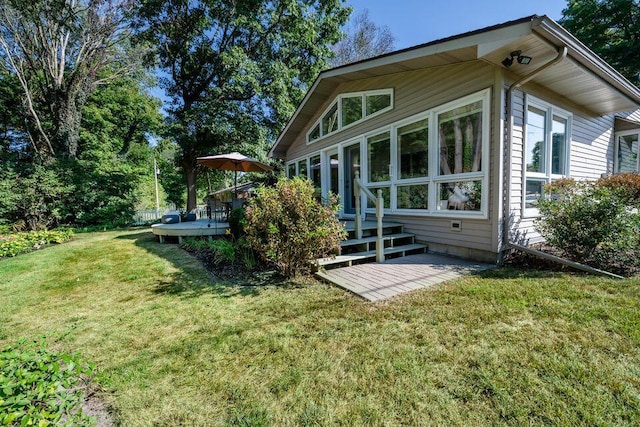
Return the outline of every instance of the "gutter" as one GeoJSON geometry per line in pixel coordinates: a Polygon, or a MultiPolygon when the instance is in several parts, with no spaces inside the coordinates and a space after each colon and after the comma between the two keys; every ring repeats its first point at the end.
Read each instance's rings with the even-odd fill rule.
{"type": "Polygon", "coordinates": [[[506,122],[507,128],[507,140],[505,146],[503,185],[503,224],[500,261],[502,262],[502,255],[505,250],[509,248],[510,242],[509,238],[510,222],[511,178],[511,165],[513,129],[513,116],[512,112],[513,96],[513,91],[522,85],[526,83],[547,69],[555,65],[564,60],[567,54],[567,46],[563,45],[558,51],[558,55],[553,59],[534,71],[522,77],[510,85],[506,93],[506,111],[508,118],[506,122]]]}

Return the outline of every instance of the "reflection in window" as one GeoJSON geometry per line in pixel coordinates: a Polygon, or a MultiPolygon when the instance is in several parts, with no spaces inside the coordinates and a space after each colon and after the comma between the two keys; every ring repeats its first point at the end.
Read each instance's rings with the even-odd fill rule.
{"type": "Polygon", "coordinates": [[[368,182],[378,182],[389,181],[390,177],[389,173],[390,157],[390,132],[385,132],[380,134],[367,138],[368,158],[368,182]]]}
{"type": "Polygon", "coordinates": [[[426,119],[421,121],[404,126],[397,129],[398,168],[400,174],[399,179],[406,179],[428,176],[428,121],[426,119]]]}
{"type": "Polygon", "coordinates": [[[397,209],[428,209],[428,192],[429,188],[428,184],[422,184],[416,185],[401,186],[397,187],[397,209]]]}
{"type": "Polygon", "coordinates": [[[342,125],[343,127],[362,119],[362,96],[358,96],[356,97],[348,97],[342,98],[342,125]]]}
{"type": "Polygon", "coordinates": [[[438,115],[438,127],[440,138],[440,174],[444,175],[477,172],[481,170],[482,144],[482,100],[438,115]]]}
{"type": "Polygon", "coordinates": [[[306,159],[305,159],[298,162],[298,176],[302,177],[303,178],[307,178],[308,174],[307,173],[307,168],[306,159]]]}
{"type": "Polygon", "coordinates": [[[538,200],[542,197],[543,193],[544,186],[546,182],[543,180],[539,180],[527,179],[526,183],[525,196],[525,209],[537,208],[538,200]]]}
{"type": "Polygon", "coordinates": [[[551,155],[552,165],[552,169],[551,173],[554,174],[564,175],[566,172],[566,157],[567,135],[567,120],[558,116],[553,116],[552,129],[552,150],[551,155]]]}
{"type": "Polygon", "coordinates": [[[337,122],[338,117],[337,108],[337,104],[334,104],[329,110],[326,115],[322,119],[322,130],[323,136],[336,130],[337,130],[338,123],[337,122]]]}
{"type": "Polygon", "coordinates": [[[538,200],[543,196],[544,185],[569,174],[568,163],[570,144],[570,131],[571,115],[565,113],[556,107],[531,100],[531,104],[527,106],[526,113],[525,169],[523,178],[524,182],[524,198],[523,205],[525,210],[530,209],[529,214],[536,214],[538,200]]]}
{"type": "Polygon", "coordinates": [[[287,174],[288,178],[293,178],[295,175],[296,177],[296,164],[294,163],[292,163],[288,165],[287,174]]]}
{"type": "Polygon", "coordinates": [[[391,94],[380,94],[376,95],[366,95],[366,115],[368,116],[373,114],[390,106],[391,104],[391,94]]]}
{"type": "MultiPolygon", "coordinates": [[[[368,187],[375,197],[377,198],[377,193],[378,189],[382,189],[382,196],[384,200],[384,208],[389,210],[390,206],[390,202],[391,198],[390,193],[390,187],[368,187]]],[[[375,208],[375,204],[368,198],[367,199],[367,207],[370,208],[375,208]]]]}
{"type": "Polygon", "coordinates": [[[337,153],[330,155],[329,159],[330,173],[330,185],[329,189],[333,194],[337,195],[339,194],[338,179],[339,175],[338,170],[339,161],[338,160],[338,154],[337,153]]]}
{"type": "Polygon", "coordinates": [[[479,180],[474,181],[450,182],[438,183],[438,190],[439,198],[437,210],[481,211],[482,182],[479,180]]]}
{"type": "Polygon", "coordinates": [[[320,125],[319,123],[315,125],[309,134],[309,136],[308,141],[312,141],[318,139],[320,136],[320,125]]]}
{"type": "Polygon", "coordinates": [[[321,196],[321,163],[320,156],[316,155],[311,157],[310,161],[311,173],[311,179],[314,185],[317,197],[321,196]]]}
{"type": "Polygon", "coordinates": [[[616,173],[621,173],[638,172],[638,148],[639,144],[638,139],[638,134],[634,134],[630,135],[620,136],[617,139],[617,158],[616,173]]]}
{"type": "Polygon", "coordinates": [[[529,172],[544,172],[545,170],[544,166],[545,140],[545,134],[546,112],[534,107],[529,107],[527,117],[527,142],[526,165],[526,170],[529,172]]]}

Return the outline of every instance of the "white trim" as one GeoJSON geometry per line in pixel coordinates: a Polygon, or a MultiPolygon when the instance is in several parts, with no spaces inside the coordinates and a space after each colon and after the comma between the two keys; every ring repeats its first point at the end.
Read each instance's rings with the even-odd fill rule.
{"type": "MultiPolygon", "coordinates": [[[[491,87],[483,90],[446,103],[431,109],[400,120],[390,125],[373,130],[362,135],[366,151],[368,137],[388,132],[390,137],[390,177],[389,181],[373,182],[368,181],[369,170],[368,155],[363,156],[364,161],[361,170],[364,184],[370,188],[385,187],[390,187],[390,208],[384,209],[386,213],[396,215],[429,216],[436,216],[456,218],[466,218],[487,219],[489,208],[489,180],[491,121],[491,87]],[[438,115],[464,105],[478,101],[482,101],[482,162],[480,171],[457,174],[439,175],[439,140],[437,120],[438,115]],[[398,172],[397,157],[397,130],[402,127],[425,119],[428,120],[429,137],[428,146],[429,157],[428,176],[406,179],[400,179],[396,176],[398,172]],[[468,182],[480,180],[482,187],[480,211],[472,211],[438,210],[438,184],[445,182],[468,182]],[[428,209],[398,209],[397,204],[397,187],[422,184],[428,186],[428,209]]],[[[366,208],[366,212],[371,213],[374,209],[366,208]]]]}
{"type": "Polygon", "coordinates": [[[526,194],[527,180],[544,182],[548,184],[555,180],[571,176],[571,162],[572,130],[573,114],[551,103],[533,96],[527,93],[523,93],[524,101],[524,113],[522,130],[523,134],[522,141],[522,179],[521,202],[521,210],[523,218],[534,218],[539,216],[540,214],[537,208],[526,208],[526,194]],[[545,164],[544,172],[529,172],[526,170],[528,137],[528,114],[530,106],[545,112],[545,122],[544,126],[545,138],[545,147],[543,155],[543,159],[545,164]],[[564,170],[565,174],[554,174],[552,170],[552,151],[553,147],[552,133],[553,119],[554,115],[566,120],[566,125],[564,170]]]}
{"type": "Polygon", "coordinates": [[[353,126],[378,116],[393,109],[394,107],[394,88],[392,88],[355,92],[342,93],[336,96],[329,105],[322,113],[305,134],[306,146],[315,143],[323,139],[327,136],[335,134],[340,131],[348,129],[353,126]],[[345,126],[342,125],[342,100],[345,98],[353,98],[361,96],[362,114],[361,119],[355,121],[345,126]],[[368,96],[375,96],[378,95],[389,95],[390,99],[390,105],[369,115],[366,114],[366,100],[368,96]],[[324,134],[322,123],[323,119],[334,106],[337,106],[336,110],[337,118],[336,128],[332,131],[324,134]],[[309,140],[310,134],[319,125],[320,136],[313,140],[309,140]]]}

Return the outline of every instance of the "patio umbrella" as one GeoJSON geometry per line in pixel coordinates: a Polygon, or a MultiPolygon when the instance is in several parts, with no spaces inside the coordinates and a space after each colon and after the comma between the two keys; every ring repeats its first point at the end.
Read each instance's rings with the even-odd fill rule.
{"type": "Polygon", "coordinates": [[[196,159],[198,164],[217,170],[229,170],[234,171],[234,192],[237,200],[237,172],[266,172],[273,169],[253,158],[244,155],[238,152],[231,152],[233,153],[210,156],[200,157],[196,159]]]}

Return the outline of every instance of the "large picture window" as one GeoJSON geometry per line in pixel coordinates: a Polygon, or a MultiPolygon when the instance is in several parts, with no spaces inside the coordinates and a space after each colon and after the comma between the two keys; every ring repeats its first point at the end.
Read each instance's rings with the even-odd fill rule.
{"type": "Polygon", "coordinates": [[[382,89],[363,92],[357,92],[340,94],[336,98],[323,113],[318,121],[313,124],[307,134],[307,143],[311,143],[321,138],[344,128],[360,122],[385,112],[393,108],[393,89],[382,89]]]}
{"type": "MultiPolygon", "coordinates": [[[[461,216],[487,216],[487,209],[488,167],[487,167],[489,131],[489,89],[480,92],[392,124],[389,130],[371,132],[363,137],[366,147],[366,163],[364,167],[366,183],[372,192],[382,188],[385,199],[385,209],[398,214],[437,214],[461,216]]],[[[367,207],[372,207],[369,201],[367,207]]]]}
{"type": "Polygon", "coordinates": [[[526,127],[524,165],[524,214],[537,215],[537,202],[544,194],[544,185],[569,175],[569,163],[571,114],[551,105],[535,99],[529,98],[527,103],[525,123],[526,127]]]}

